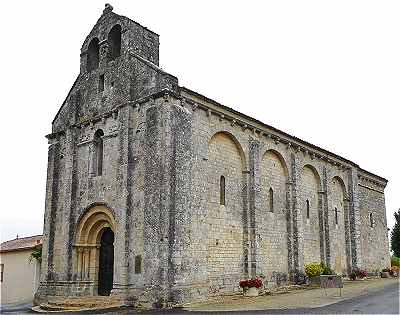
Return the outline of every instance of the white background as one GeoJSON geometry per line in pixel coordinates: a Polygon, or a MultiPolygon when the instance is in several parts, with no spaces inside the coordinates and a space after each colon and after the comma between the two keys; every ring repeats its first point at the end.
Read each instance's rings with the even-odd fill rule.
{"type": "MultiPolygon", "coordinates": [[[[365,169],[388,179],[386,198],[388,224],[391,228],[394,221],[393,212],[400,207],[400,130],[399,126],[400,86],[400,1],[204,1],[119,1],[113,0],[114,12],[127,16],[160,34],[160,64],[163,69],[178,77],[181,84],[234,109],[353,161],[365,169]]],[[[79,72],[79,57],[81,45],[104,9],[104,1],[13,1],[1,2],[1,47],[0,52],[1,70],[1,164],[1,201],[0,205],[1,241],[41,233],[43,223],[47,154],[47,141],[44,136],[51,132],[51,123],[79,72]]]]}

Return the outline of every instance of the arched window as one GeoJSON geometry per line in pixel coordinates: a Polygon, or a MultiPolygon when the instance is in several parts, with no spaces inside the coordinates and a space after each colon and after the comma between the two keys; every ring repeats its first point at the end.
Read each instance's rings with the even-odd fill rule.
{"type": "Polygon", "coordinates": [[[338,225],[338,211],[336,207],[335,210],[335,224],[338,225]]]}
{"type": "Polygon", "coordinates": [[[108,61],[110,61],[115,59],[120,56],[121,52],[121,27],[118,23],[117,25],[113,26],[108,35],[108,42],[109,46],[108,61]]]}
{"type": "Polygon", "coordinates": [[[225,205],[225,178],[226,177],[222,176],[220,178],[220,205],[225,205]]]}
{"type": "Polygon", "coordinates": [[[273,190],[271,187],[269,190],[269,208],[270,212],[274,212],[274,195],[273,190]]]}
{"type": "Polygon", "coordinates": [[[98,68],[99,64],[99,42],[98,38],[93,38],[89,44],[87,51],[87,62],[86,66],[87,68],[87,72],[89,72],[98,68]]]}
{"type": "Polygon", "coordinates": [[[369,217],[370,221],[370,227],[373,228],[374,226],[373,213],[370,213],[369,217]]]}
{"type": "Polygon", "coordinates": [[[99,176],[102,175],[103,165],[103,140],[102,138],[104,135],[103,131],[101,129],[97,130],[94,136],[95,151],[94,166],[94,170],[95,176],[99,176]]]}
{"type": "Polygon", "coordinates": [[[310,217],[310,204],[309,200],[306,200],[306,216],[308,220],[310,217]]]}

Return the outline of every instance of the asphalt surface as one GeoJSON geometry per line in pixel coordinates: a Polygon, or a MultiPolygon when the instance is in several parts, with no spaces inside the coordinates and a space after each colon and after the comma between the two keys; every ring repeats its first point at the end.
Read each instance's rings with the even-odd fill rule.
{"type": "MultiPolygon", "coordinates": [[[[249,315],[254,314],[258,315],[267,314],[400,314],[399,303],[400,300],[399,295],[399,282],[386,286],[380,291],[366,294],[350,299],[326,306],[317,308],[280,309],[275,310],[271,309],[267,310],[253,311],[225,312],[217,312],[221,315],[249,315]]],[[[143,311],[139,312],[129,308],[124,308],[116,310],[99,311],[93,312],[93,311],[74,313],[70,312],[66,313],[54,313],[57,314],[73,315],[84,314],[98,314],[119,315],[132,314],[155,315],[167,314],[170,315],[186,315],[190,314],[197,315],[210,315],[210,312],[192,312],[178,309],[168,310],[143,311]]],[[[39,314],[27,309],[14,309],[7,310],[1,309],[1,314],[39,314]]]]}

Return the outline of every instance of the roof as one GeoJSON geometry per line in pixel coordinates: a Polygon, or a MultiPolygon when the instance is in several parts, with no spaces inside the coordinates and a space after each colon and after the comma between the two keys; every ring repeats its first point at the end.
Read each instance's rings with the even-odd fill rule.
{"type": "Polygon", "coordinates": [[[32,236],[20,238],[16,238],[16,239],[3,242],[0,246],[0,253],[25,250],[32,249],[42,245],[43,239],[43,235],[34,235],[36,236],[32,236]]]}
{"type": "Polygon", "coordinates": [[[345,158],[334,153],[317,146],[301,139],[289,134],[274,127],[266,124],[254,118],[237,111],[227,106],[221,104],[216,101],[209,98],[201,94],[186,87],[180,87],[180,89],[204,101],[212,104],[236,115],[241,116],[246,119],[269,129],[285,137],[290,138],[302,144],[336,158],[357,168],[361,171],[367,173],[367,174],[376,178],[381,181],[382,181],[386,184],[388,180],[380,176],[370,172],[363,169],[357,164],[345,158]]]}

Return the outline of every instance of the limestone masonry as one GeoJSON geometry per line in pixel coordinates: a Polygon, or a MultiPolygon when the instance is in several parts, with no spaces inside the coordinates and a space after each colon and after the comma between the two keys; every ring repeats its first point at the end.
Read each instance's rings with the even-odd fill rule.
{"type": "Polygon", "coordinates": [[[42,270],[42,277],[36,300],[46,300],[53,296],[79,296],[110,295],[126,303],[153,303],[159,306],[237,290],[239,279],[263,276],[270,287],[284,281],[292,281],[308,262],[324,262],[341,275],[357,267],[376,272],[390,265],[384,193],[387,180],[362,169],[353,162],[283,132],[225,106],[178,84],[178,78],[159,69],[159,35],[127,18],[113,13],[111,5],[106,5],[104,12],[83,43],[81,50],[80,73],[52,123],[52,133],[47,136],[49,142],[42,270]]]}

